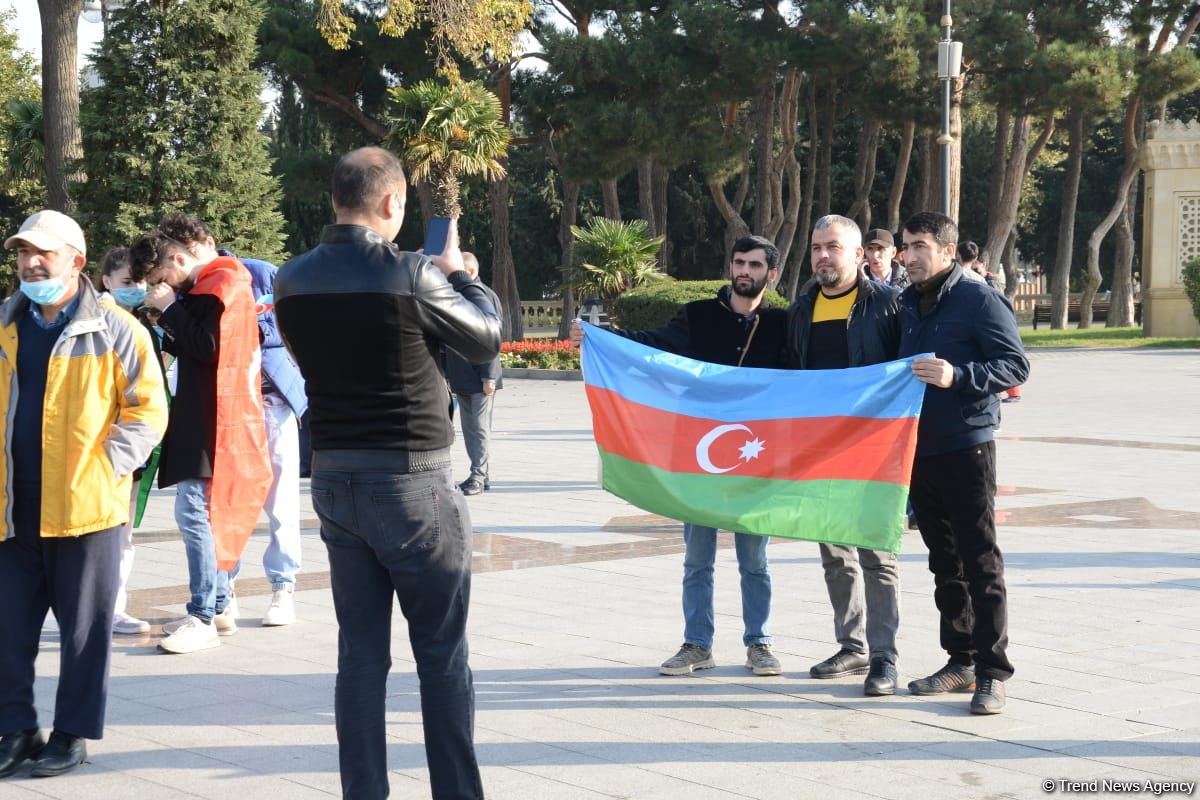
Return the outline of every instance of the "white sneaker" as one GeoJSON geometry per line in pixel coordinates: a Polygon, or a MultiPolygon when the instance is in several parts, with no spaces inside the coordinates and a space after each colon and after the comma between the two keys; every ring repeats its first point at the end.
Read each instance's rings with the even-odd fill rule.
{"type": "Polygon", "coordinates": [[[118,612],[114,614],[112,629],[112,633],[121,634],[135,635],[149,632],[151,626],[147,622],[128,615],[123,612],[118,612]]]}
{"type": "Polygon", "coordinates": [[[230,636],[235,634],[238,630],[237,620],[238,614],[238,610],[235,598],[231,597],[228,604],[222,613],[215,615],[213,621],[217,634],[221,636],[230,636]]]}
{"type": "Polygon", "coordinates": [[[281,589],[273,592],[272,598],[269,607],[263,617],[262,622],[263,626],[286,626],[295,621],[295,611],[293,595],[293,589],[281,589]]]}
{"type": "Polygon", "coordinates": [[[177,654],[185,654],[213,648],[221,644],[214,624],[204,622],[196,617],[189,616],[173,633],[158,643],[159,648],[165,652],[177,654]]]}
{"type": "Polygon", "coordinates": [[[189,615],[173,621],[165,623],[161,626],[162,631],[165,635],[169,635],[173,634],[186,624],[193,618],[189,615]]]}

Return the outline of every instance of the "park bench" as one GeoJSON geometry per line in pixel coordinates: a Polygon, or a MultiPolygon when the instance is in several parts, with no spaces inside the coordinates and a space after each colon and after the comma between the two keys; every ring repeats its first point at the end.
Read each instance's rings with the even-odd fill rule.
{"type": "MultiPolygon", "coordinates": [[[[1051,303],[1036,303],[1034,307],[1033,320],[1033,326],[1036,331],[1040,322],[1050,323],[1051,319],[1051,303]]],[[[1106,322],[1110,307],[1110,302],[1094,302],[1092,306],[1092,322],[1106,322]]],[[[1067,322],[1080,322],[1081,310],[1081,304],[1077,302],[1069,302],[1067,322]]],[[[1134,300],[1135,322],[1140,325],[1141,319],[1141,301],[1134,300]]]]}

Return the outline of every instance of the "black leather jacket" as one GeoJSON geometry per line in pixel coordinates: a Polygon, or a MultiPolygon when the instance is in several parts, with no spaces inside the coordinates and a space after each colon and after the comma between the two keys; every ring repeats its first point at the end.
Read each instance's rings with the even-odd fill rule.
{"type": "MultiPolygon", "coordinates": [[[[851,367],[887,362],[898,358],[901,331],[898,313],[900,290],[869,279],[860,272],[857,297],[847,321],[847,335],[851,367]]],[[[815,280],[810,280],[801,290],[788,312],[787,339],[787,363],[790,368],[802,369],[806,367],[811,323],[817,293],[821,289],[815,280]]]]}
{"type": "Polygon", "coordinates": [[[453,439],[445,381],[440,368],[440,347],[447,346],[475,364],[496,358],[500,344],[500,320],[482,285],[462,270],[447,278],[424,256],[402,251],[369,228],[356,225],[329,225],[316,248],[282,265],[275,280],[274,297],[278,326],[305,379],[310,404],[312,449],[396,449],[428,451],[449,447],[453,439]]]}

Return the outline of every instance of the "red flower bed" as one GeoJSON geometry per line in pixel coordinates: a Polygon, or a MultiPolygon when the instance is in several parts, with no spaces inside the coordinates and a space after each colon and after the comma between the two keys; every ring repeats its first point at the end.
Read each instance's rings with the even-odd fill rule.
{"type": "Polygon", "coordinates": [[[548,369],[579,369],[580,349],[565,340],[543,339],[502,342],[501,347],[501,359],[503,366],[548,369]]]}

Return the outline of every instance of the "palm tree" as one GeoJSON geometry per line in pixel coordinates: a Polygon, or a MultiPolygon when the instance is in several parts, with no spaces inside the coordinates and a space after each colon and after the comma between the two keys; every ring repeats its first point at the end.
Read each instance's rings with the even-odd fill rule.
{"type": "Polygon", "coordinates": [[[459,197],[460,179],[469,176],[480,176],[490,181],[502,178],[506,172],[500,160],[505,156],[510,139],[510,130],[503,124],[499,99],[478,82],[460,82],[448,85],[430,78],[409,88],[395,87],[390,95],[397,106],[397,113],[389,119],[393,126],[387,137],[387,144],[399,155],[415,181],[428,181],[433,191],[434,215],[453,219],[462,215],[459,197]]]}
{"type": "Polygon", "coordinates": [[[43,129],[43,106],[41,100],[34,98],[20,98],[9,101],[5,107],[6,113],[0,134],[8,143],[7,159],[3,167],[9,178],[42,181],[46,180],[46,153],[43,129]]]}
{"type": "Polygon", "coordinates": [[[647,221],[638,219],[625,222],[599,217],[592,217],[585,228],[575,226],[571,228],[578,263],[567,271],[564,278],[579,298],[600,297],[611,316],[613,300],[624,292],[645,284],[668,279],[657,267],[656,255],[664,240],[662,236],[650,237],[647,221]]]}

